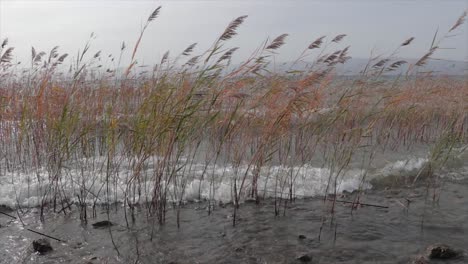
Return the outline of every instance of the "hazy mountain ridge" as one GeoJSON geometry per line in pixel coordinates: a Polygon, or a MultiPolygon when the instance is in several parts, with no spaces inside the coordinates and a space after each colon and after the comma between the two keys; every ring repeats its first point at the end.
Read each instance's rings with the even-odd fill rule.
{"type": "MultiPolygon", "coordinates": [[[[412,69],[418,72],[430,72],[435,75],[442,75],[465,76],[468,74],[468,61],[433,60],[429,60],[425,65],[412,69]]],[[[368,63],[370,68],[379,61],[377,60],[369,63],[369,59],[359,58],[352,58],[344,64],[340,64],[336,66],[336,72],[340,75],[360,75],[368,63]]],[[[403,65],[397,70],[389,72],[385,72],[385,75],[398,75],[407,71],[409,66],[415,64],[419,59],[401,58],[395,58],[388,63],[387,66],[396,61],[402,60],[408,62],[403,65]]],[[[280,71],[303,70],[307,63],[297,64],[293,67],[290,67],[294,62],[285,62],[279,66],[275,66],[276,71],[280,71]]]]}

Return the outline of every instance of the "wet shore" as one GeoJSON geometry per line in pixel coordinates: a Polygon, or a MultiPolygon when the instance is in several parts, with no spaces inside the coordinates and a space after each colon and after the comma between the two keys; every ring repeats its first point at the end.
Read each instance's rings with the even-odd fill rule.
{"type": "MultiPolygon", "coordinates": [[[[263,200],[260,204],[245,203],[240,206],[236,228],[232,226],[233,207],[229,205],[216,205],[209,216],[206,202],[188,203],[181,211],[181,227],[177,228],[175,210],[169,209],[165,226],[161,226],[143,210],[138,211],[135,223],[129,220],[130,225],[127,229],[123,207],[113,208],[109,216],[103,208],[98,209],[96,218],[90,218],[87,223],[80,221],[78,210],[74,209],[66,215],[48,212],[44,222],[40,223],[38,209],[25,209],[21,221],[0,214],[0,263],[200,263],[302,263],[301,256],[310,256],[310,263],[410,263],[425,253],[428,246],[443,243],[460,250],[461,256],[446,263],[466,263],[468,250],[468,181],[446,182],[436,190],[436,200],[433,199],[433,190],[422,185],[418,187],[369,190],[360,198],[360,203],[381,206],[377,207],[336,202],[334,213],[330,213],[334,202],[317,198],[297,199],[283,207],[279,216],[274,215],[274,199],[263,200]],[[50,240],[54,250],[44,255],[34,253],[31,246],[32,241],[42,237],[26,229],[27,228],[61,239],[66,242],[50,240]],[[113,222],[113,227],[93,228],[92,223],[109,219],[113,222]]],[[[339,197],[339,201],[353,201],[356,194],[347,193],[339,197]]],[[[443,263],[429,260],[427,263],[443,263]]]]}

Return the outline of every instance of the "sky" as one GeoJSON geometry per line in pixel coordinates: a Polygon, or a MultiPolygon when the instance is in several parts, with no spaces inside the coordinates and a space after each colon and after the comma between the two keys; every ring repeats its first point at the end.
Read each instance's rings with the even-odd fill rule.
{"type": "MultiPolygon", "coordinates": [[[[415,38],[412,44],[400,50],[397,56],[405,58],[418,58],[428,51],[436,30],[439,38],[446,33],[464,11],[468,9],[468,1],[462,0],[264,0],[216,0],[126,1],[57,0],[41,1],[0,0],[0,39],[9,38],[10,45],[15,47],[15,60],[26,64],[30,63],[31,46],[40,51],[49,51],[55,46],[59,46],[59,52],[71,54],[70,59],[84,46],[93,31],[96,36],[91,43],[91,54],[101,50],[104,57],[110,54],[118,57],[123,40],[129,48],[124,56],[123,64],[128,63],[131,50],[139,34],[142,25],[152,11],[158,6],[162,6],[159,17],[148,27],[138,53],[139,64],[153,64],[161,59],[162,55],[168,50],[175,56],[192,43],[197,42],[198,46],[194,54],[201,53],[213,43],[232,19],[242,15],[249,16],[240,28],[236,37],[227,43],[225,47],[239,47],[233,61],[242,61],[266,39],[285,33],[289,34],[286,43],[275,57],[275,61],[293,61],[314,40],[323,35],[327,35],[329,40],[338,34],[348,34],[340,45],[329,45],[330,51],[350,45],[350,55],[355,58],[368,58],[372,55],[388,55],[405,40],[411,37],[415,38]]],[[[444,49],[437,52],[433,57],[450,60],[468,60],[468,33],[466,24],[456,31],[456,35],[444,40],[440,45],[444,49]]],[[[317,54],[312,53],[309,58],[314,58],[317,54]]]]}

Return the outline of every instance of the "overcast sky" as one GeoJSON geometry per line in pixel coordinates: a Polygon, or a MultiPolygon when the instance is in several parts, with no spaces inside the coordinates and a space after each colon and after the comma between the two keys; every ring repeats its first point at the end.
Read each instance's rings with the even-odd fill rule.
{"type": "MultiPolygon", "coordinates": [[[[467,1],[463,0],[272,0],[225,0],[185,1],[180,0],[166,1],[39,1],[0,0],[0,38],[9,37],[10,45],[15,47],[16,59],[28,64],[32,45],[38,50],[48,51],[55,46],[60,46],[60,51],[69,53],[73,56],[85,43],[93,31],[97,37],[92,43],[92,52],[102,50],[103,55],[113,54],[117,56],[122,42],[125,41],[129,47],[133,47],[142,24],[155,7],[162,6],[159,18],[150,25],[143,40],[139,54],[140,63],[151,64],[159,60],[165,51],[169,49],[174,56],[194,41],[200,43],[195,52],[201,52],[215,40],[231,20],[242,15],[250,15],[239,30],[239,34],[228,45],[240,47],[235,60],[242,60],[264,40],[268,37],[272,38],[283,33],[289,33],[287,43],[280,51],[277,61],[293,61],[309,43],[322,35],[333,36],[343,33],[348,35],[338,47],[351,46],[349,55],[359,58],[368,58],[372,50],[374,54],[390,54],[401,42],[410,37],[415,37],[414,43],[400,51],[399,56],[407,58],[418,58],[428,50],[435,32],[439,28],[439,35],[447,31],[467,7],[467,1]]],[[[438,52],[434,57],[453,60],[468,60],[468,33],[466,24],[457,31],[458,35],[443,42],[441,46],[448,49],[438,52]]]]}

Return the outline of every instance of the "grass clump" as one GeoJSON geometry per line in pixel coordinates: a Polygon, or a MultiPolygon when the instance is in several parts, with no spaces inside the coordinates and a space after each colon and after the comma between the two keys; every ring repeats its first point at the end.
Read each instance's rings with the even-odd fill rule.
{"type": "MultiPolygon", "coordinates": [[[[80,53],[69,63],[67,54],[60,54],[57,46],[48,53],[32,50],[30,68],[18,73],[12,62],[13,49],[5,38],[0,48],[0,101],[1,139],[0,160],[5,174],[17,174],[36,187],[17,196],[33,196],[28,192],[36,192],[41,209],[48,207],[65,214],[74,202],[81,210],[83,219],[87,219],[87,206],[123,202],[128,222],[135,219],[135,209],[143,204],[149,218],[163,225],[171,203],[177,210],[177,224],[188,190],[198,189],[197,199],[208,199],[210,213],[218,196],[228,194],[234,210],[233,225],[241,202],[248,197],[259,203],[263,197],[274,196],[276,216],[295,199],[299,181],[307,177],[304,172],[320,156],[328,174],[324,194],[336,197],[353,160],[359,159],[362,163],[361,182],[366,182],[375,154],[390,149],[410,148],[420,144],[433,145],[428,165],[412,180],[416,181],[428,171],[433,172],[442,167],[452,149],[467,143],[466,80],[430,76],[418,72],[439,48],[441,41],[449,36],[436,37],[429,51],[413,64],[397,58],[398,50],[412,44],[413,38],[406,39],[388,58],[372,57],[360,76],[348,81],[337,76],[336,67],[350,60],[349,47],[332,50],[347,37],[343,34],[331,37],[322,36],[312,41],[286,71],[272,72],[275,55],[287,41],[287,33],[265,41],[242,63],[233,67],[231,60],[238,48],[227,46],[248,16],[241,16],[233,20],[207,51],[195,55],[196,43],[190,45],[180,54],[172,58],[168,52],[151,71],[143,72],[136,70],[138,48],[149,25],[155,21],[161,11],[159,6],[147,19],[131,52],[131,61],[122,73],[120,62],[127,49],[123,42],[117,68],[103,69],[97,62],[102,52],[90,53],[92,36],[80,53]],[[385,82],[384,74],[399,71],[399,77],[385,82]],[[312,55],[317,55],[314,61],[305,60],[312,55]]],[[[448,32],[453,32],[463,24],[465,13],[448,32]]]]}

